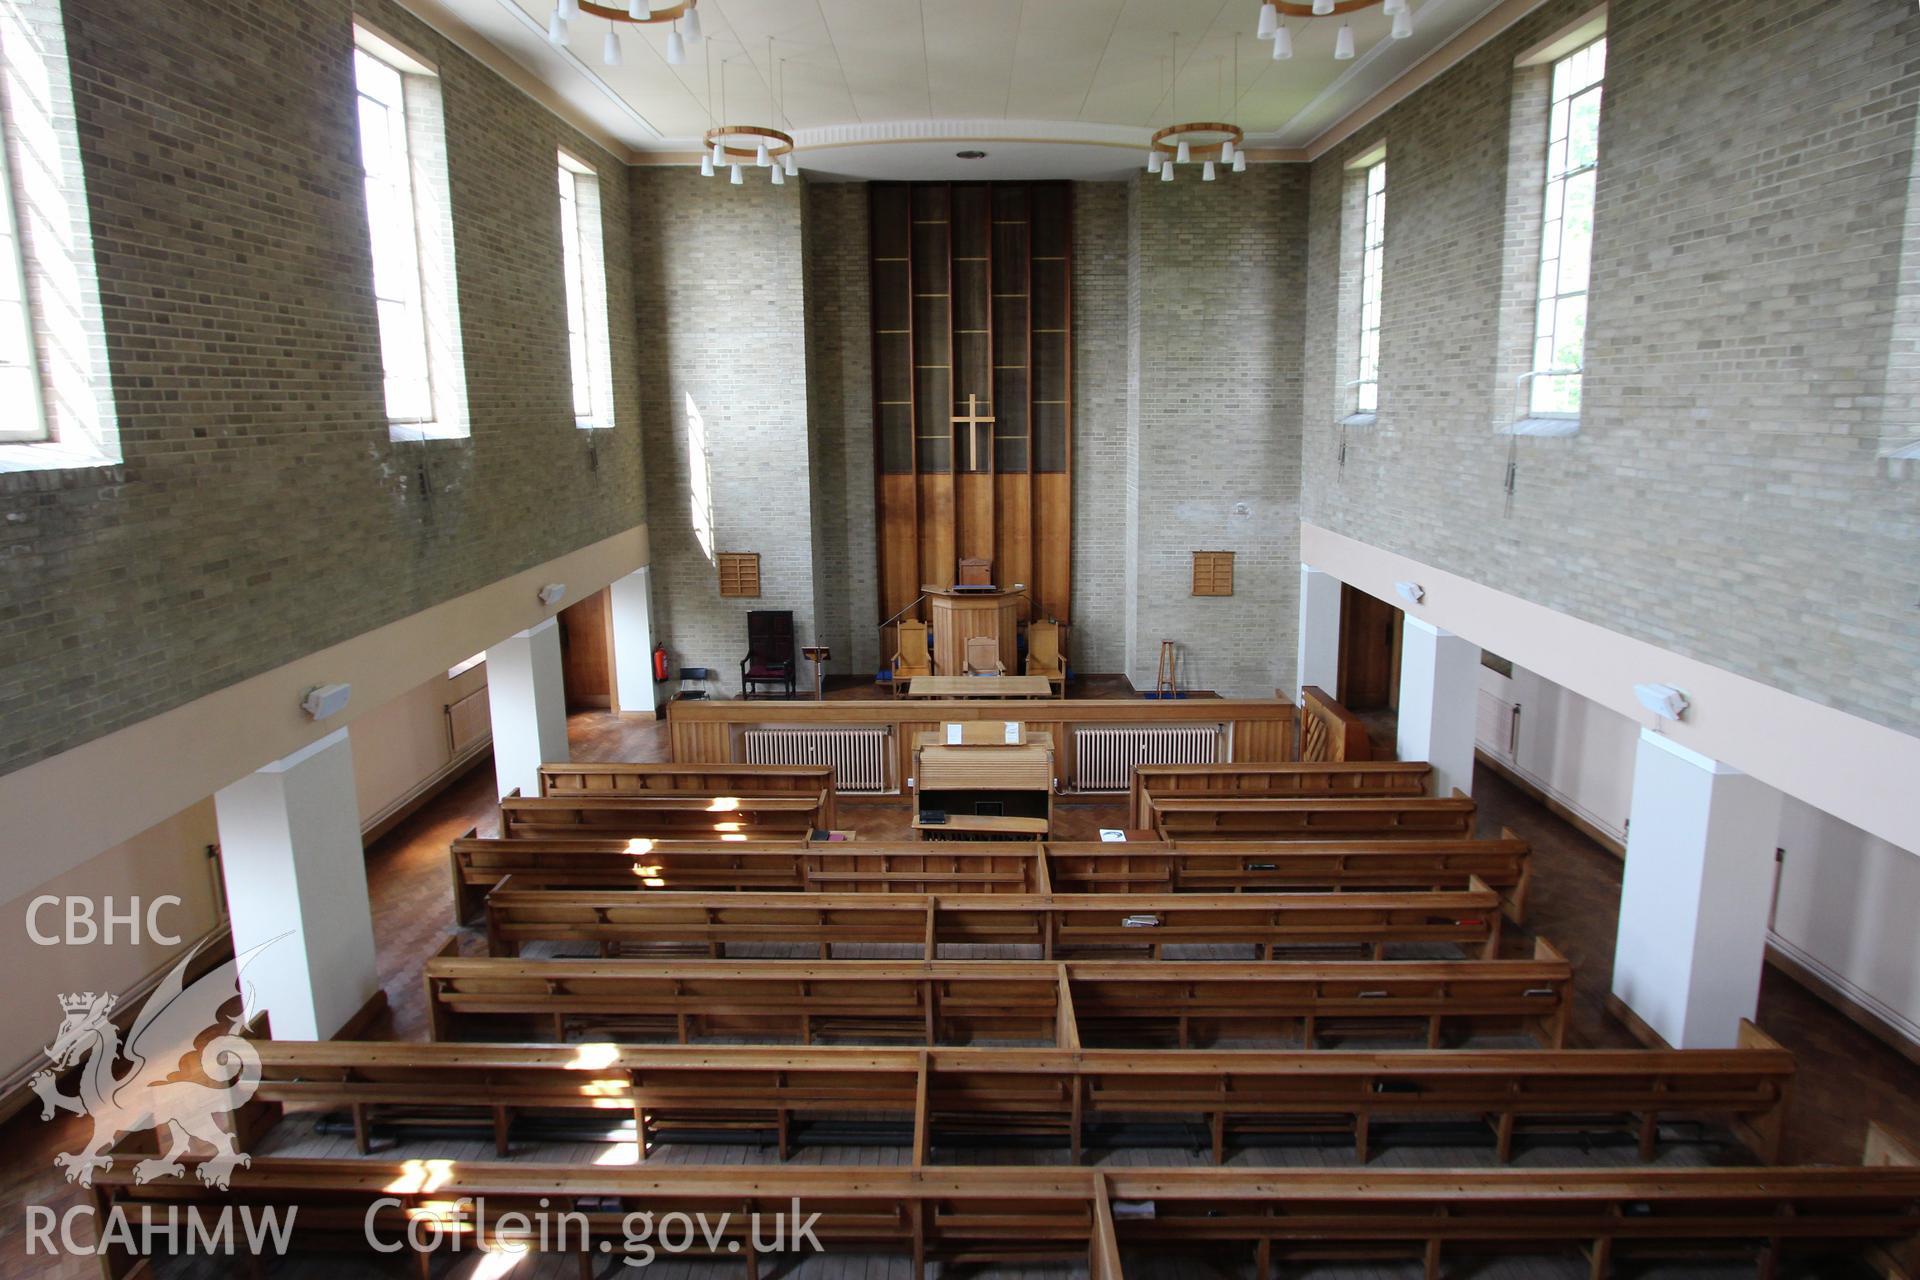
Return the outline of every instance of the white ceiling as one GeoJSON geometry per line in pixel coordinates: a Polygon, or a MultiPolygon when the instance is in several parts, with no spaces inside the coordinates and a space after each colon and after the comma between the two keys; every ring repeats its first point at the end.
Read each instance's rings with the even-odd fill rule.
{"type": "Polygon", "coordinates": [[[605,67],[600,54],[608,23],[588,16],[573,23],[569,48],[549,46],[545,29],[556,0],[411,0],[431,20],[436,6],[529,71],[568,106],[635,151],[681,153],[694,149],[713,115],[737,123],[783,123],[799,140],[803,167],[820,175],[866,178],[1114,176],[1136,165],[1150,129],[1178,120],[1223,119],[1243,126],[1253,146],[1302,148],[1503,0],[1415,0],[1416,35],[1397,42],[1386,37],[1390,22],[1376,6],[1350,17],[1361,56],[1347,63],[1331,58],[1340,18],[1290,19],[1297,55],[1289,62],[1272,61],[1270,43],[1254,38],[1259,0],[699,0],[706,40],[690,45],[684,66],[666,64],[666,27],[620,24],[625,65],[605,67]],[[952,154],[972,143],[989,153],[985,161],[961,162],[952,154]],[[782,90],[777,107],[769,101],[769,82],[782,90]]]}

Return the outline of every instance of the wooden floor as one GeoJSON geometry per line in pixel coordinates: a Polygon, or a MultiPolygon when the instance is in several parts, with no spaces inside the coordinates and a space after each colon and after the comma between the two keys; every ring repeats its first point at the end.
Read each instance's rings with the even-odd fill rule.
{"type": "MultiPolygon", "coordinates": [[[[1920,1070],[1801,987],[1769,969],[1763,984],[1758,1022],[1796,1056],[1800,1065],[1785,1155],[1792,1162],[1856,1163],[1870,1117],[1920,1143],[1920,1070]]],[[[1633,1037],[1602,1008],[1610,976],[1622,868],[1615,857],[1484,768],[1474,782],[1482,835],[1509,827],[1533,845],[1535,871],[1527,928],[1549,938],[1573,960],[1577,978],[1570,1046],[1631,1047],[1633,1037]]],[[[452,926],[445,847],[468,826],[491,830],[494,788],[485,760],[369,850],[368,867],[381,979],[391,1004],[390,1019],[370,1031],[375,1037],[424,1038],[426,1022],[419,968],[452,926]]],[[[25,1205],[46,1203],[57,1212],[85,1198],[53,1169],[53,1154],[79,1146],[86,1127],[70,1116],[42,1124],[34,1107],[0,1127],[0,1279],[97,1275],[92,1260],[25,1256],[25,1205]]],[[[571,716],[569,731],[575,760],[665,760],[665,724],[601,712],[571,716]]],[[[788,1280],[905,1280],[910,1269],[905,1259],[844,1257],[792,1259],[760,1273],[788,1280]]],[[[1249,1261],[1236,1257],[1129,1258],[1127,1276],[1171,1280],[1251,1276],[1249,1261]]],[[[529,1280],[576,1275],[570,1263],[556,1257],[507,1267],[505,1258],[469,1258],[437,1267],[436,1277],[529,1280]]],[[[1484,1279],[1585,1277],[1585,1262],[1570,1256],[1454,1264],[1449,1274],[1484,1279]]],[[[294,1257],[275,1266],[272,1275],[285,1277],[414,1276],[410,1261],[294,1257]]],[[[842,822],[864,839],[908,839],[908,813],[904,805],[843,800],[842,822]]],[[[297,1117],[271,1135],[256,1153],[346,1154],[346,1140],[297,1117]]],[[[618,1133],[534,1149],[522,1158],[627,1164],[634,1153],[618,1133]]],[[[1092,839],[1102,826],[1122,826],[1123,804],[1062,802],[1056,809],[1061,839],[1092,839]]],[[[1486,1163],[1484,1147],[1390,1147],[1375,1158],[1381,1167],[1486,1163]]],[[[1243,1151],[1234,1160],[1251,1165],[1351,1163],[1351,1151],[1290,1147],[1243,1151]]],[[[799,1163],[890,1163],[902,1158],[898,1147],[808,1146],[794,1157],[799,1163]]],[[[1632,1153],[1596,1146],[1521,1153],[1518,1163],[1540,1166],[1631,1161],[1632,1153]]],[[[657,1158],[675,1162],[737,1163],[769,1154],[740,1146],[669,1145],[657,1158]]],[[[1418,1266],[1381,1264],[1287,1270],[1284,1274],[1338,1280],[1417,1276],[1418,1266]]],[[[663,1258],[646,1270],[662,1280],[740,1276],[738,1262],[703,1263],[663,1258]]],[[[1196,1147],[1131,1148],[1094,1155],[1108,1164],[1186,1163],[1199,1159],[1196,1147]]],[[[1731,1158],[1714,1134],[1681,1137],[1661,1159],[1674,1163],[1709,1163],[1731,1158]]],[[[1751,1265],[1637,1268],[1637,1277],[1751,1277],[1751,1265]]],[[[984,1149],[964,1152],[967,1163],[1045,1162],[1059,1157],[1049,1151],[984,1149]]],[[[491,1144],[456,1139],[433,1142],[433,1156],[475,1160],[491,1158],[491,1144]]],[[[968,1272],[1048,1280],[1084,1274],[1084,1268],[1032,1267],[968,1272]]],[[[239,1273],[204,1261],[170,1264],[163,1274],[201,1278],[239,1273]]],[[[1796,1273],[1826,1280],[1855,1273],[1818,1259],[1796,1273]]],[[[828,696],[872,696],[866,684],[828,696]]],[[[479,952],[478,937],[468,930],[466,948],[479,952]]],[[[629,1273],[611,1261],[602,1275],[629,1273]]],[[[1120,692],[1090,685],[1089,694],[1120,692]]]]}

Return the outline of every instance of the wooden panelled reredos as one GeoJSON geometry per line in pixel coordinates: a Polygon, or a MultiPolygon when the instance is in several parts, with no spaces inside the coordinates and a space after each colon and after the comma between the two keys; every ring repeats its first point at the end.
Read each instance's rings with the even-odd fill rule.
{"type": "Polygon", "coordinates": [[[877,183],[870,186],[870,252],[881,621],[912,604],[923,584],[950,585],[961,556],[988,559],[996,585],[1026,584],[1037,616],[1068,620],[1070,599],[1071,321],[1072,191],[1069,183],[877,183]]]}

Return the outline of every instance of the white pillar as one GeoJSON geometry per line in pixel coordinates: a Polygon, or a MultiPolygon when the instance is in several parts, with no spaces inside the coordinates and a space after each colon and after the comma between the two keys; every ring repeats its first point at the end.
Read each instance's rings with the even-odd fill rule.
{"type": "Polygon", "coordinates": [[[1338,688],[1342,602],[1342,582],[1337,577],[1302,563],[1301,568],[1297,683],[1299,687],[1316,686],[1331,696],[1337,696],[1338,688]]]}
{"type": "Polygon", "coordinates": [[[569,761],[565,696],[557,619],[549,618],[533,628],[514,635],[487,650],[488,689],[498,792],[503,797],[517,788],[523,796],[539,796],[538,766],[569,761]]]}
{"type": "Polygon", "coordinates": [[[614,708],[623,713],[642,713],[650,717],[656,715],[656,693],[652,667],[653,638],[651,630],[650,569],[643,567],[609,584],[608,596],[613,642],[614,708]]]}
{"type": "Polygon", "coordinates": [[[244,978],[270,1016],[272,1034],[279,1039],[326,1039],[341,1029],[378,990],[374,942],[348,730],[341,729],[217,792],[215,799],[222,865],[236,955],[271,941],[245,969],[244,978]]]}
{"type": "Polygon", "coordinates": [[[1642,730],[1637,748],[1612,991],[1644,1022],[1675,1048],[1734,1048],[1740,1020],[1754,1015],[1762,972],[1782,802],[1778,792],[1739,771],[1687,749],[1654,731],[1642,730]]]}
{"type": "Polygon", "coordinates": [[[1434,795],[1446,797],[1456,789],[1471,795],[1473,773],[1480,647],[1410,615],[1404,619],[1396,749],[1399,760],[1430,762],[1434,795]]]}

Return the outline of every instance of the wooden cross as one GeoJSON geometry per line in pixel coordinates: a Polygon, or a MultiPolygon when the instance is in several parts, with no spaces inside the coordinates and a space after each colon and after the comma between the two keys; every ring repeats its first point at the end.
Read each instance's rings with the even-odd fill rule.
{"type": "Polygon", "coordinates": [[[978,425],[991,424],[995,421],[993,416],[979,416],[977,412],[977,395],[971,392],[968,397],[968,411],[966,415],[953,417],[952,421],[955,426],[963,424],[968,425],[967,442],[967,455],[966,470],[971,471],[978,470],[977,444],[978,438],[975,429],[978,425]]]}

